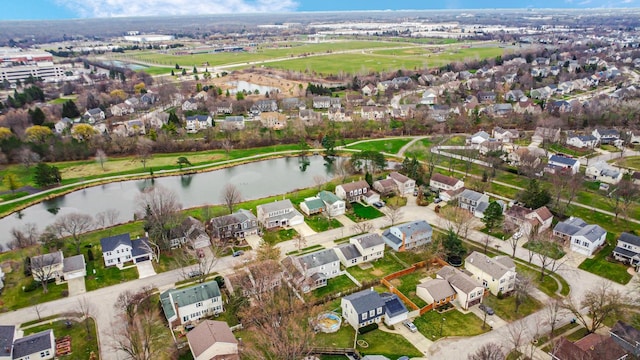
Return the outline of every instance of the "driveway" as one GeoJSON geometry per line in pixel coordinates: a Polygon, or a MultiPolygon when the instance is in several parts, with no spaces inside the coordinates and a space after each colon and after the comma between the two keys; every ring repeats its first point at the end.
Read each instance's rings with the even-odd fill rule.
{"type": "Polygon", "coordinates": [[[247,243],[251,246],[251,248],[255,250],[259,248],[261,245],[263,241],[263,239],[258,235],[250,235],[245,238],[245,239],[247,243]]]}
{"type": "Polygon", "coordinates": [[[348,228],[352,228],[356,223],[345,215],[344,214],[336,217],[334,218],[337,220],[345,227],[348,228]]]}
{"type": "Polygon", "coordinates": [[[68,286],[69,296],[73,296],[85,293],[86,292],[85,281],[85,277],[78,277],[80,278],[76,278],[68,280],[68,286]]]}
{"type": "Polygon", "coordinates": [[[394,324],[394,329],[392,330],[387,327],[381,323],[379,328],[381,331],[398,334],[402,336],[406,339],[412,344],[422,353],[426,356],[429,352],[429,349],[433,343],[430,339],[426,338],[422,333],[418,332],[413,333],[405,327],[402,323],[394,324]]]}
{"type": "Polygon", "coordinates": [[[309,236],[314,235],[317,233],[312,229],[304,222],[301,224],[299,224],[291,227],[294,229],[301,235],[305,237],[309,236]]]}
{"type": "Polygon", "coordinates": [[[156,273],[153,267],[152,261],[148,260],[150,261],[146,261],[140,262],[136,264],[138,271],[139,275],[139,279],[141,279],[149,277],[156,275],[156,273]]]}

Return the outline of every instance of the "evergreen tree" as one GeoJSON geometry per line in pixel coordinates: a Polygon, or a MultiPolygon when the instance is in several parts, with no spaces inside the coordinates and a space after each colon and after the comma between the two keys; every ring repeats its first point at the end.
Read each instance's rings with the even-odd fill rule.
{"type": "Polygon", "coordinates": [[[46,117],[44,113],[41,108],[37,107],[35,107],[32,111],[31,108],[28,112],[30,118],[33,125],[41,125],[45,122],[46,118],[46,117]]]}
{"type": "Polygon", "coordinates": [[[45,163],[39,163],[35,169],[34,178],[34,182],[40,187],[46,187],[52,185],[61,183],[61,176],[60,172],[58,168],[54,166],[48,165],[45,163]]]}
{"type": "Polygon", "coordinates": [[[365,181],[370,185],[368,186],[373,186],[373,177],[370,172],[366,172],[365,175],[365,181]]]}
{"type": "Polygon", "coordinates": [[[518,199],[525,204],[525,206],[529,208],[536,209],[543,206],[547,204],[551,201],[551,195],[547,189],[542,189],[536,179],[531,179],[526,189],[521,192],[518,196],[518,199]]]}
{"type": "Polygon", "coordinates": [[[171,111],[169,115],[168,122],[169,124],[173,124],[176,126],[180,126],[181,124],[179,119],[177,116],[174,111],[171,111]]]}
{"type": "Polygon", "coordinates": [[[62,111],[62,116],[65,117],[71,118],[75,118],[80,116],[80,113],[77,107],[77,106],[73,100],[68,100],[63,104],[62,111]]]}
{"type": "Polygon", "coordinates": [[[504,218],[502,205],[495,201],[491,201],[484,213],[484,216],[482,220],[484,223],[486,228],[490,232],[501,224],[504,218]]]}

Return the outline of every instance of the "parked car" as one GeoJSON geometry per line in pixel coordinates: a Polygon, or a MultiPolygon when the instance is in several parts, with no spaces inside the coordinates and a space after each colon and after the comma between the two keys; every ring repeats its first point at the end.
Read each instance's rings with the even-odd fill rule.
{"type": "Polygon", "coordinates": [[[479,307],[479,309],[483,311],[488,315],[494,315],[495,313],[493,309],[493,308],[490,307],[483,304],[480,304],[479,307]]]}
{"type": "Polygon", "coordinates": [[[403,320],[403,325],[408,328],[411,332],[417,332],[418,330],[416,326],[410,321],[409,320],[405,320],[404,322],[403,320]]]}
{"type": "Polygon", "coordinates": [[[438,204],[438,203],[442,202],[442,199],[440,198],[435,198],[434,203],[438,204]]]}
{"type": "Polygon", "coordinates": [[[373,206],[379,209],[383,207],[384,205],[384,203],[380,201],[377,201],[372,204],[373,206]]]}
{"type": "Polygon", "coordinates": [[[521,238],[523,236],[522,232],[519,231],[517,232],[513,235],[513,238],[517,240],[521,238]]]}
{"type": "Polygon", "coordinates": [[[239,251],[234,251],[232,255],[233,257],[237,257],[243,255],[244,253],[244,251],[242,250],[237,250],[239,251]]]}
{"type": "Polygon", "coordinates": [[[193,278],[201,276],[204,274],[202,271],[198,270],[195,270],[188,273],[189,278],[193,278]]]}
{"type": "Polygon", "coordinates": [[[191,324],[187,324],[184,326],[185,330],[190,331],[194,329],[195,327],[195,325],[191,324]]]}
{"type": "Polygon", "coordinates": [[[414,189],[413,195],[416,196],[418,196],[419,192],[420,191],[416,188],[417,189],[414,189]]]}

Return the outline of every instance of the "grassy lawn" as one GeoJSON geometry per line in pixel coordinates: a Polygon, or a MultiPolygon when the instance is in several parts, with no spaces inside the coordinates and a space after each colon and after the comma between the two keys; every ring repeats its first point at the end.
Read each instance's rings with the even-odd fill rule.
{"type": "Polygon", "coordinates": [[[549,150],[559,153],[561,153],[577,157],[588,155],[588,154],[593,153],[593,151],[588,149],[583,149],[585,150],[574,148],[568,148],[556,143],[557,144],[552,144],[549,146],[549,150]]]}
{"type": "Polygon", "coordinates": [[[490,330],[488,324],[484,330],[482,327],[482,320],[472,313],[464,314],[457,310],[452,310],[444,313],[439,313],[436,311],[430,311],[419,317],[414,319],[413,322],[421,333],[427,338],[431,340],[436,340],[442,337],[453,336],[475,336],[490,330]],[[442,325],[442,334],[439,332],[442,325]],[[447,320],[442,321],[443,318],[447,320]]]}
{"type": "Polygon", "coordinates": [[[25,336],[49,329],[52,329],[56,338],[67,336],[71,336],[71,347],[72,353],[60,358],[71,360],[84,360],[89,359],[91,352],[95,353],[97,359],[99,359],[100,352],[98,347],[95,324],[93,319],[89,318],[84,321],[79,323],[71,319],[71,326],[67,327],[64,320],[58,320],[52,323],[23,330],[25,336]],[[89,333],[86,332],[88,326],[89,333]]]}
{"type": "Polygon", "coordinates": [[[184,259],[189,259],[189,264],[193,265],[197,263],[197,259],[193,257],[185,256],[180,253],[182,252],[186,252],[186,249],[182,248],[172,250],[171,252],[161,252],[159,262],[153,262],[154,270],[158,273],[164,272],[172,270],[186,266],[184,259]]]}
{"type": "Polygon", "coordinates": [[[398,153],[401,148],[412,140],[411,138],[401,139],[396,138],[392,139],[377,139],[359,143],[358,144],[347,146],[351,149],[356,149],[364,151],[375,151],[384,152],[392,154],[398,153]]]}
{"type": "Polygon", "coordinates": [[[428,276],[425,269],[420,269],[414,272],[395,279],[391,280],[391,284],[393,285],[406,296],[418,306],[423,307],[427,305],[425,301],[420,298],[416,295],[416,287],[420,282],[420,280],[428,276]]]}
{"type": "Polygon", "coordinates": [[[627,284],[632,279],[632,275],[627,272],[628,267],[620,262],[609,262],[606,257],[610,256],[614,248],[614,246],[609,243],[591,259],[585,259],[579,266],[579,268],[597,275],[621,284],[627,284]]]}
{"type": "MultiPolygon", "coordinates": [[[[532,279],[537,288],[549,296],[554,297],[559,288],[557,283],[552,276],[548,275],[548,271],[545,271],[545,275],[543,280],[540,280],[540,270],[536,269],[533,269],[519,263],[516,263],[516,268],[518,273],[527,276],[532,279]]],[[[564,284],[563,287],[564,290],[564,284]]]]}
{"type": "Polygon", "coordinates": [[[493,308],[498,316],[504,320],[510,322],[527,316],[541,309],[543,305],[533,298],[529,296],[520,306],[517,313],[515,313],[515,297],[511,296],[500,299],[492,295],[484,297],[483,303],[493,308]]]}
{"type": "Polygon", "coordinates": [[[293,239],[297,232],[293,229],[280,229],[276,230],[271,230],[265,231],[262,237],[264,241],[270,244],[274,245],[281,242],[286,241],[293,239]]]}
{"type": "Polygon", "coordinates": [[[320,299],[324,298],[325,296],[337,293],[356,287],[356,285],[345,275],[340,275],[340,276],[327,280],[327,286],[319,288],[313,291],[312,293],[315,298],[320,299]]]}
{"type": "Polygon", "coordinates": [[[332,229],[339,228],[343,226],[339,221],[333,218],[329,220],[328,218],[320,214],[305,218],[305,221],[310,228],[317,232],[323,232],[332,229]]]}
{"type": "Polygon", "coordinates": [[[398,271],[402,270],[404,267],[388,254],[387,254],[382,258],[377,260],[371,263],[373,267],[365,270],[361,269],[357,266],[355,266],[348,268],[348,272],[357,279],[361,282],[365,282],[380,279],[385,276],[398,271]]]}
{"type": "Polygon", "coordinates": [[[334,333],[326,333],[318,332],[314,340],[314,346],[320,347],[324,347],[345,348],[353,347],[355,335],[355,331],[344,319],[340,330],[334,333]]]}
{"type": "Polygon", "coordinates": [[[87,262],[87,276],[85,280],[86,290],[91,291],[100,288],[125,282],[139,278],[138,277],[138,272],[136,267],[121,270],[114,266],[105,268],[102,259],[97,259],[92,262],[87,262]]]}
{"type": "Polygon", "coordinates": [[[410,146],[405,153],[405,156],[412,158],[414,157],[419,160],[423,161],[427,159],[429,152],[429,150],[432,146],[434,141],[430,139],[423,139],[415,143],[410,146]]]}
{"type": "Polygon", "coordinates": [[[352,220],[356,222],[364,221],[373,219],[378,218],[384,216],[384,214],[372,206],[365,206],[361,204],[356,202],[351,204],[352,208],[351,210],[347,211],[346,216],[352,220]]]}
{"type": "Polygon", "coordinates": [[[396,359],[402,356],[417,357],[424,355],[408,341],[402,335],[384,332],[381,330],[375,330],[363,335],[358,335],[358,340],[365,340],[369,346],[365,348],[358,346],[357,349],[362,355],[382,355],[392,359],[396,359]]]}
{"type": "Polygon", "coordinates": [[[588,334],[588,330],[585,328],[581,328],[568,335],[567,338],[570,341],[574,342],[581,339],[587,335],[588,334]]]}
{"type": "Polygon", "coordinates": [[[537,253],[541,253],[541,251],[548,250],[548,257],[556,260],[562,258],[565,254],[560,245],[556,243],[548,243],[544,244],[540,242],[533,242],[529,241],[523,245],[523,248],[531,250],[537,253]],[[549,249],[543,249],[543,246],[549,246],[549,249]]]}
{"type": "Polygon", "coordinates": [[[388,198],[384,201],[389,205],[392,206],[401,207],[406,206],[408,199],[405,197],[398,196],[395,196],[388,198]]]}
{"type": "Polygon", "coordinates": [[[31,276],[25,277],[20,266],[19,269],[5,274],[5,288],[0,296],[1,306],[1,311],[4,312],[54,300],[65,297],[68,290],[67,284],[56,285],[55,283],[48,284],[48,292],[44,293],[40,284],[31,291],[22,291],[23,287],[28,290],[34,281],[31,276]]]}

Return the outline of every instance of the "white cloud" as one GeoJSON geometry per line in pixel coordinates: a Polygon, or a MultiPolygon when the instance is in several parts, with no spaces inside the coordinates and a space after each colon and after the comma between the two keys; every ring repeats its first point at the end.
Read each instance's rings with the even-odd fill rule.
{"type": "Polygon", "coordinates": [[[140,1],[130,0],[54,0],[59,4],[68,8],[79,16],[85,18],[101,17],[152,16],[194,15],[241,13],[286,12],[295,10],[299,4],[294,0],[144,0],[140,1]]]}

